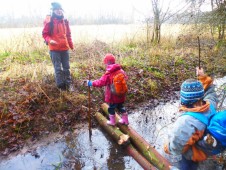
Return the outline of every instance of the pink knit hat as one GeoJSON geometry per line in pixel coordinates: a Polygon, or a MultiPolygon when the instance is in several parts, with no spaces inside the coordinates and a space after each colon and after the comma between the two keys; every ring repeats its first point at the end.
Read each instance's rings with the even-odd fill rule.
{"type": "Polygon", "coordinates": [[[109,53],[105,55],[104,60],[104,64],[110,65],[111,64],[115,64],[115,56],[113,54],[109,53]]]}

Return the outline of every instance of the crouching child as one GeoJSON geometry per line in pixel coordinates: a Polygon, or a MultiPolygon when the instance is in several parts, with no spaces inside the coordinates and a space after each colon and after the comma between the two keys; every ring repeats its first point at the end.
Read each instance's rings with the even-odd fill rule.
{"type": "Polygon", "coordinates": [[[166,153],[174,155],[182,155],[182,159],[179,164],[181,170],[194,170],[198,169],[199,162],[206,160],[210,156],[224,151],[226,146],[226,121],[224,113],[226,114],[226,111],[217,113],[216,109],[218,100],[215,90],[215,87],[212,82],[213,82],[212,78],[206,75],[202,69],[197,68],[196,71],[198,76],[198,80],[193,79],[189,79],[183,82],[181,86],[180,95],[181,107],[179,109],[182,113],[175,122],[173,127],[170,132],[168,136],[168,142],[165,144],[164,149],[166,153]]]}

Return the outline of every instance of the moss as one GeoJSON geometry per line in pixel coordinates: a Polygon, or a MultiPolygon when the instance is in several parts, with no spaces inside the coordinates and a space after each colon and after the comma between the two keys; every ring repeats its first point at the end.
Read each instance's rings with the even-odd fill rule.
{"type": "Polygon", "coordinates": [[[150,90],[150,91],[154,92],[154,91],[158,90],[159,86],[158,88],[158,85],[156,81],[152,79],[148,79],[147,84],[147,85],[150,90]]]}
{"type": "Polygon", "coordinates": [[[163,79],[165,78],[164,74],[158,71],[154,71],[153,74],[156,78],[163,79]]]}
{"type": "Polygon", "coordinates": [[[176,56],[175,59],[175,66],[177,66],[185,64],[185,63],[184,59],[179,56],[176,56]]]}

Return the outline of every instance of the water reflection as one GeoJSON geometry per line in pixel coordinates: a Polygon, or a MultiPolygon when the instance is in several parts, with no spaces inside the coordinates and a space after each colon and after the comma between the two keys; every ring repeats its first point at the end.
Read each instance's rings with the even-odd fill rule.
{"type": "Polygon", "coordinates": [[[118,145],[111,140],[111,137],[104,133],[99,129],[93,129],[92,134],[91,141],[89,138],[89,131],[80,131],[77,135],[68,133],[65,138],[55,143],[54,142],[46,146],[38,147],[36,151],[40,157],[36,158],[29,153],[24,155],[19,155],[15,157],[8,161],[2,161],[0,164],[0,169],[3,170],[53,170],[53,169],[76,170],[106,169],[113,170],[132,169],[137,170],[141,168],[131,157],[127,156],[124,149],[119,147],[118,145]]]}

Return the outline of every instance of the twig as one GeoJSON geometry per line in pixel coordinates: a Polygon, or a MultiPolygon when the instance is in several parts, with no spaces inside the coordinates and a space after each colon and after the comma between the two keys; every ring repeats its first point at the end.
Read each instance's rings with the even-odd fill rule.
{"type": "Polygon", "coordinates": [[[51,101],[51,100],[41,87],[39,83],[38,86],[42,92],[47,98],[49,101],[50,103],[51,101]]]}
{"type": "Polygon", "coordinates": [[[170,122],[172,123],[167,124],[162,127],[161,127],[160,131],[159,129],[158,132],[156,136],[155,141],[153,143],[155,144],[157,140],[158,136],[161,131],[163,129],[174,123],[175,122],[170,122]]]}
{"type": "Polygon", "coordinates": [[[67,96],[63,95],[64,99],[65,99],[71,103],[74,107],[78,107],[75,105],[74,104],[67,96]]]}
{"type": "MultiPolygon", "coordinates": [[[[90,92],[91,94],[90,90],[90,86],[88,86],[88,110],[89,108],[88,112],[89,124],[89,132],[91,129],[91,116],[89,115],[91,115],[90,111],[91,99],[90,92]]],[[[90,73],[88,79],[90,80],[90,73]]]]}
{"type": "Polygon", "coordinates": [[[198,64],[200,70],[200,59],[201,53],[200,44],[200,40],[198,35],[197,40],[198,38],[198,42],[199,54],[199,59],[198,64]]]}

